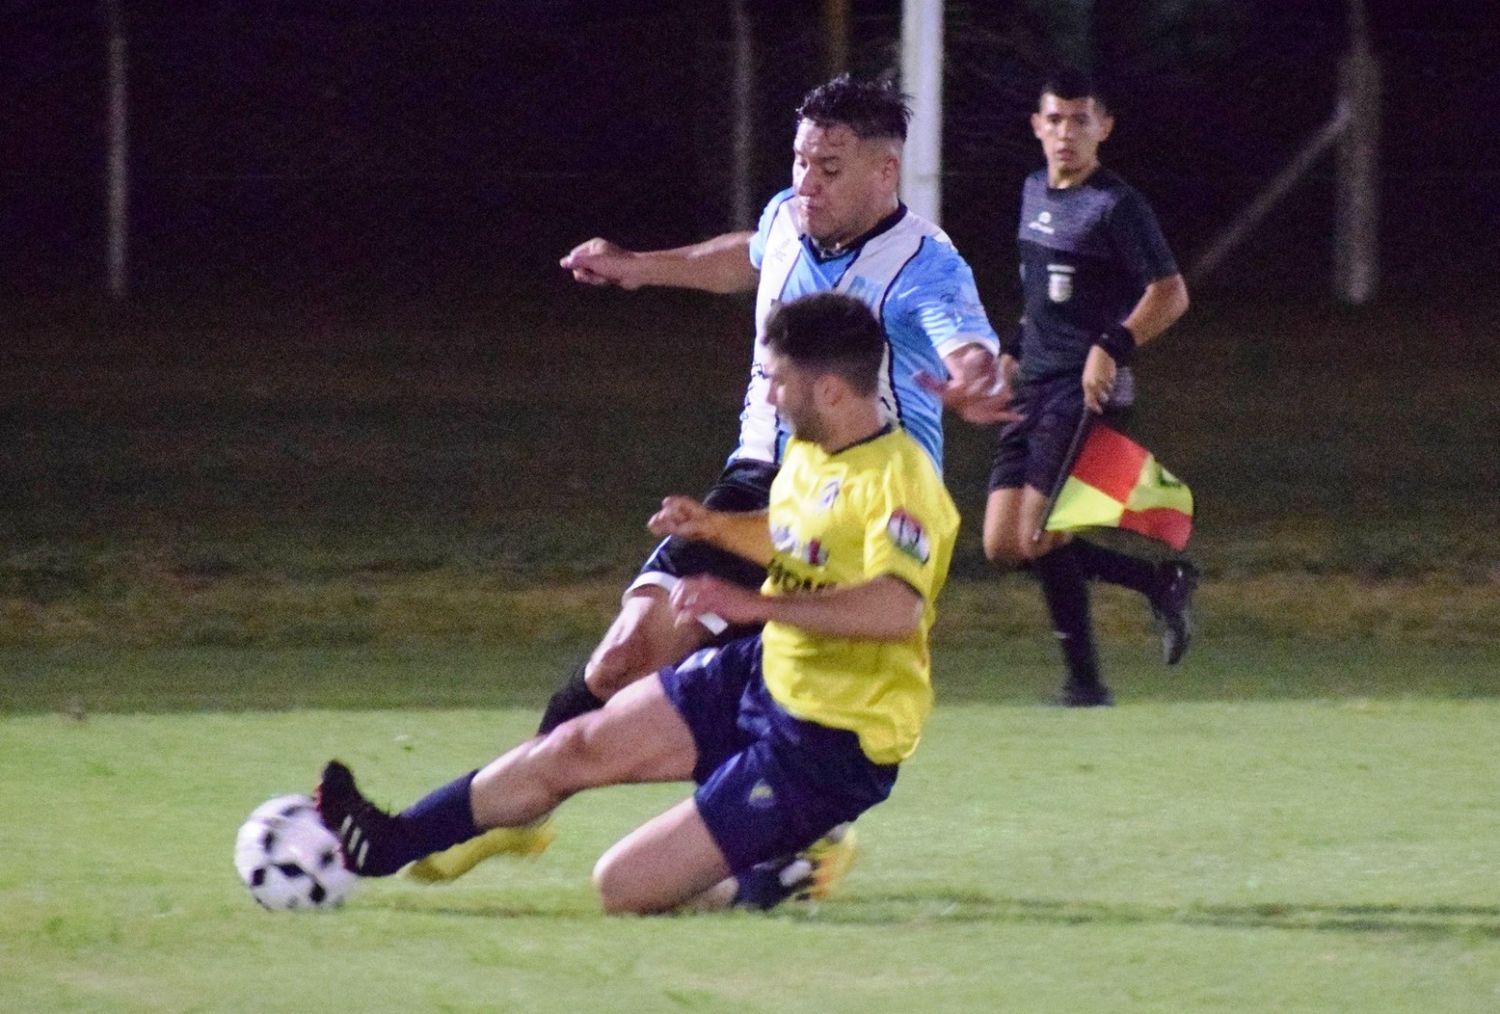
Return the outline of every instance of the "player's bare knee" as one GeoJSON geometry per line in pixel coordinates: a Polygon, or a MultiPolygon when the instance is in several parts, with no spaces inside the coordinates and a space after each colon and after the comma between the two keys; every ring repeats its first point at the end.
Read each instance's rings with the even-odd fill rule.
{"type": "Polygon", "coordinates": [[[585,678],[590,690],[602,699],[607,699],[652,669],[651,660],[661,651],[656,643],[657,611],[661,607],[656,597],[632,596],[604,639],[595,650],[586,667],[585,678]]]}
{"type": "Polygon", "coordinates": [[[991,531],[984,532],[983,547],[986,558],[989,562],[1001,568],[1012,568],[1024,564],[1027,560],[1025,541],[1016,530],[991,531]]]}
{"type": "Polygon", "coordinates": [[[617,852],[612,849],[600,857],[593,870],[592,881],[604,913],[609,915],[648,914],[656,910],[648,897],[644,896],[640,889],[640,878],[630,873],[627,864],[620,862],[617,852]]]}
{"type": "Polygon", "coordinates": [[[590,689],[599,697],[606,700],[647,672],[646,660],[650,656],[652,647],[649,637],[638,628],[622,640],[610,642],[600,646],[586,668],[585,678],[590,689]]]}
{"type": "Polygon", "coordinates": [[[1013,542],[1002,533],[985,531],[983,538],[983,550],[987,561],[998,566],[1008,566],[1014,563],[1014,553],[1013,542]]]}

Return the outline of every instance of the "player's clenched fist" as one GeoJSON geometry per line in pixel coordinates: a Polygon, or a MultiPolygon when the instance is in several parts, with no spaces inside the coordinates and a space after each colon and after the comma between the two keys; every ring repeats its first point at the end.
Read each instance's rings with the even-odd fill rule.
{"type": "Polygon", "coordinates": [[[756,624],[765,622],[764,597],[757,592],[708,575],[699,575],[681,579],[671,593],[670,602],[676,624],[692,623],[705,614],[716,615],[731,625],[756,624]]]}
{"type": "Polygon", "coordinates": [[[1110,401],[1116,379],[1117,369],[1115,361],[1105,349],[1098,345],[1093,345],[1090,350],[1082,373],[1082,386],[1085,405],[1093,413],[1101,413],[1110,401]]]}
{"type": "Polygon", "coordinates": [[[638,255],[604,239],[596,237],[576,247],[560,260],[560,266],[571,271],[575,280],[587,284],[604,286],[613,285],[628,289],[636,289],[641,283],[631,268],[638,255]]]}
{"type": "Polygon", "coordinates": [[[658,537],[677,536],[682,538],[705,541],[712,535],[712,521],[714,512],[691,497],[674,495],[663,499],[661,508],[648,521],[647,528],[658,537]]]}

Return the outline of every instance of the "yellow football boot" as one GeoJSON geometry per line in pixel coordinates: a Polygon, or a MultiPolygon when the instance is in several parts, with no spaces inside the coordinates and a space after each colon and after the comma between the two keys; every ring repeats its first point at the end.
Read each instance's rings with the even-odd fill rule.
{"type": "Polygon", "coordinates": [[[823,900],[833,895],[858,857],[858,839],[853,825],[845,823],[837,826],[798,855],[797,860],[809,866],[805,879],[796,885],[794,896],[797,900],[823,900]]]}
{"type": "Polygon", "coordinates": [[[404,872],[408,878],[427,884],[451,882],[464,875],[481,862],[494,856],[505,855],[524,858],[538,856],[547,849],[555,838],[553,819],[551,814],[532,824],[519,827],[496,827],[478,836],[410,864],[404,872]]]}

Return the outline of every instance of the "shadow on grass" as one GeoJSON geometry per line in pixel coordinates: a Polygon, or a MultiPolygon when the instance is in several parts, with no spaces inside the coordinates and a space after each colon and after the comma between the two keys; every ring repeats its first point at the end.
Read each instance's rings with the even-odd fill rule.
{"type": "MultiPolygon", "coordinates": [[[[881,893],[864,892],[827,903],[790,903],[776,910],[769,918],[842,925],[1035,924],[1089,927],[1156,925],[1222,929],[1259,929],[1326,932],[1398,934],[1418,937],[1500,939],[1500,906],[1366,904],[1360,905],[1329,905],[1268,902],[1248,905],[1208,905],[1173,906],[993,896],[977,892],[917,891],[881,893]]],[[[517,900],[510,903],[479,902],[459,905],[435,899],[433,904],[410,896],[366,900],[362,906],[416,914],[491,919],[597,919],[601,913],[590,905],[517,900]]]]}

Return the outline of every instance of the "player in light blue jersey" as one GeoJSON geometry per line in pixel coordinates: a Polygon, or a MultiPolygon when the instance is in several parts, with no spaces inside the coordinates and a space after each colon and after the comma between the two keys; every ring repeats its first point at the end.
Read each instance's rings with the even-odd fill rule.
{"type": "MultiPolygon", "coordinates": [[[[579,282],[630,289],[660,285],[723,293],[756,290],[756,338],[737,447],[703,503],[720,511],[764,511],[789,430],[767,393],[765,325],[776,305],[825,290],[843,292],[867,303],[880,323],[887,345],[878,384],[882,420],[903,427],[941,468],[944,405],[976,424],[1012,418],[997,366],[1000,345],[981,305],[971,270],[940,229],[907,210],[898,199],[900,163],[910,112],[900,91],[885,83],[853,81],[846,75],[811,90],[802,101],[793,148],[792,186],[769,201],[757,231],[733,232],[682,248],[636,253],[597,237],[575,248],[560,262],[579,282]]],[[[621,611],[586,663],[552,696],[540,723],[540,734],[600,706],[624,687],[708,645],[750,632],[710,613],[693,623],[675,623],[668,597],[683,578],[706,573],[754,589],[766,576],[759,565],[708,544],[672,536],[658,546],[624,596],[621,611]]],[[[440,856],[424,869],[430,879],[448,879],[466,870],[486,844],[479,838],[466,854],[448,863],[440,856]]],[[[515,850],[534,850],[534,843],[522,842],[515,850]]]]}
{"type": "MultiPolygon", "coordinates": [[[[764,324],[777,305],[810,293],[839,290],[870,305],[888,341],[879,390],[883,417],[908,431],[941,469],[943,405],[978,423],[1007,418],[1008,393],[999,389],[997,363],[999,343],[980,302],[971,270],[941,229],[909,211],[897,198],[901,155],[909,114],[902,95],[887,83],[853,81],[845,75],[809,92],[798,111],[791,187],[770,200],[755,231],[726,234],[688,247],[648,252],[628,251],[599,238],[580,245],[560,262],[581,282],[633,289],[651,284],[726,293],[756,289],[756,337],[737,448],[705,502],[718,509],[760,510],[780,460],[788,429],[766,396],[764,324]]],[[[732,631],[718,617],[706,616],[700,626],[673,625],[665,601],[681,577],[708,572],[754,588],[765,575],[736,557],[705,545],[673,537],[652,554],[626,595],[621,613],[581,673],[553,698],[542,731],[605,700],[623,686],[732,631]]]]}
{"type": "MultiPolygon", "coordinates": [[[[882,368],[879,397],[886,419],[903,427],[926,451],[938,467],[942,469],[942,402],[923,387],[920,377],[950,373],[945,358],[971,347],[995,353],[998,347],[988,344],[989,325],[977,294],[971,270],[941,230],[899,205],[850,245],[825,250],[802,228],[798,189],[793,186],[771,199],[749,244],[749,261],[759,273],[757,292],[757,330],[762,333],[767,314],[777,304],[816,292],[840,291],[867,303],[882,322],[890,352],[882,368]]],[[[731,459],[779,460],[788,429],[764,398],[764,341],[757,338],[739,445],[731,459]]]]}
{"type": "MultiPolygon", "coordinates": [[[[909,212],[896,195],[909,110],[900,92],[887,84],[853,82],[846,74],[804,95],[792,148],[792,186],[770,199],[756,231],[733,233],[667,251],[629,251],[597,238],[576,247],[560,263],[581,283],[631,289],[654,285],[722,293],[756,290],[756,338],[737,445],[702,504],[720,511],[763,511],[790,431],[767,395],[765,323],[780,303],[828,290],[848,294],[871,307],[887,342],[879,380],[880,418],[905,430],[942,469],[942,411],[946,405],[973,423],[993,423],[1014,418],[998,370],[999,342],[981,305],[972,271],[939,227],[909,212]]],[[[537,735],[599,707],[617,691],[711,643],[721,643],[754,630],[705,612],[697,622],[675,622],[668,597],[683,578],[707,573],[755,589],[766,576],[760,565],[704,542],[670,536],[653,551],[622,598],[620,611],[588,659],[548,701],[537,735]]],[[[545,843],[534,834],[500,828],[449,853],[429,857],[415,868],[421,879],[450,880],[492,852],[534,852],[545,843]]]]}

